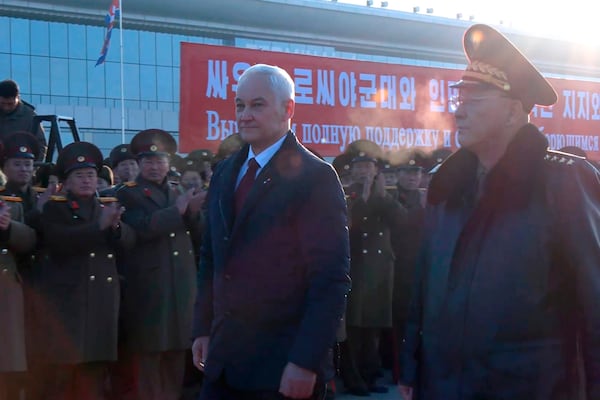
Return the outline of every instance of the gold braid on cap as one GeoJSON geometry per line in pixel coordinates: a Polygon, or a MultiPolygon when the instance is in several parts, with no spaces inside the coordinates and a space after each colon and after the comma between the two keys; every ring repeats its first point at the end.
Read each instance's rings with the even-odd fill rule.
{"type": "Polygon", "coordinates": [[[511,87],[505,72],[488,64],[477,61],[472,61],[468,66],[462,78],[473,78],[480,81],[494,85],[504,91],[510,91],[511,87]]]}

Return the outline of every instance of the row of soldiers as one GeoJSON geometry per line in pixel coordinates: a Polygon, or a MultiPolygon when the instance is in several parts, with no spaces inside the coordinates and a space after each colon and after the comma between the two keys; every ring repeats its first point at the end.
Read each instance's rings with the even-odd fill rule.
{"type": "Polygon", "coordinates": [[[103,166],[103,155],[95,145],[85,142],[72,143],[61,151],[43,189],[32,186],[35,159],[39,159],[40,148],[34,136],[25,132],[15,132],[2,139],[0,160],[7,182],[0,192],[0,296],[3,305],[0,312],[0,398],[14,400],[25,393],[26,399],[105,399],[110,394],[117,399],[179,399],[185,366],[185,356],[190,347],[191,322],[196,288],[197,254],[201,225],[201,208],[206,192],[201,186],[184,190],[166,180],[170,170],[169,159],[178,149],[175,140],[166,131],[151,129],[137,133],[119,161],[112,165],[122,183],[97,194],[98,175],[103,166]],[[123,174],[120,164],[132,160],[140,170],[137,176],[123,174]],[[55,175],[60,183],[51,182],[50,175],[55,175]]]}

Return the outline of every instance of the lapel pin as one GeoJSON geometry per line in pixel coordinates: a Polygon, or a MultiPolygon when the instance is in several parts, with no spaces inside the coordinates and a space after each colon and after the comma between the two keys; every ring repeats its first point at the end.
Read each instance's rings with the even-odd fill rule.
{"type": "Polygon", "coordinates": [[[266,184],[270,182],[271,180],[270,176],[269,178],[266,178],[263,182],[263,184],[266,184]]]}

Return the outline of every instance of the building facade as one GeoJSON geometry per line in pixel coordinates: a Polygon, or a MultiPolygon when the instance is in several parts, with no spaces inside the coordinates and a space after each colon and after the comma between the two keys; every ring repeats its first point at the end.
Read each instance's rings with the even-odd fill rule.
{"type": "MultiPolygon", "coordinates": [[[[72,116],[76,119],[82,140],[95,142],[105,153],[123,140],[121,128],[124,121],[126,142],[139,130],[152,127],[165,129],[177,137],[179,129],[180,65],[180,46],[182,42],[200,43],[409,65],[463,69],[465,64],[459,39],[469,22],[316,0],[217,0],[160,2],[156,0],[123,0],[123,31],[114,30],[107,59],[104,64],[95,67],[105,35],[104,16],[110,4],[110,0],[59,0],[38,2],[2,0],[0,4],[0,79],[12,78],[19,83],[23,100],[35,105],[37,113],[72,116]],[[121,113],[121,93],[124,98],[125,119],[121,113]],[[123,72],[123,91],[121,92],[121,45],[123,72]]],[[[546,75],[575,77],[600,80],[599,54],[587,49],[549,39],[526,36],[517,32],[507,32],[518,43],[533,50],[530,55],[546,75]],[[570,65],[564,60],[578,60],[570,65]]]]}

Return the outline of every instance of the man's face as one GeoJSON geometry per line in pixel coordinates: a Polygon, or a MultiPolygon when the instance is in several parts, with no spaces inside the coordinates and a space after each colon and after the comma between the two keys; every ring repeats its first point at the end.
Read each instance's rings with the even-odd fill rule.
{"type": "Polygon", "coordinates": [[[11,98],[0,97],[0,112],[5,114],[9,114],[15,110],[18,104],[18,97],[9,97],[11,98]]]}
{"type": "Polygon", "coordinates": [[[351,171],[352,173],[352,181],[363,184],[368,181],[372,181],[377,174],[377,168],[374,162],[368,161],[359,161],[353,163],[351,171]]]}
{"type": "Polygon", "coordinates": [[[80,168],[70,172],[65,181],[64,184],[65,189],[78,197],[92,197],[96,192],[98,180],[96,168],[80,168]]]}
{"type": "Polygon", "coordinates": [[[507,120],[509,110],[508,106],[511,99],[502,91],[484,86],[469,88],[461,88],[459,91],[459,100],[460,104],[455,113],[455,117],[458,134],[458,140],[461,146],[474,151],[490,146],[498,135],[503,135],[504,128],[507,120]]]}
{"type": "Polygon", "coordinates": [[[143,157],[140,161],[140,175],[145,179],[151,182],[161,185],[169,172],[169,160],[167,156],[162,156],[154,155],[152,156],[143,157]]]}
{"type": "Polygon", "coordinates": [[[4,165],[3,170],[7,178],[7,182],[10,182],[21,186],[29,184],[31,182],[34,170],[34,162],[32,159],[16,158],[10,158],[5,161],[4,165]]]}
{"type": "Polygon", "coordinates": [[[398,178],[397,180],[397,175],[395,171],[385,171],[383,174],[385,181],[385,185],[388,186],[394,186],[397,184],[398,178]]]}
{"type": "Polygon", "coordinates": [[[195,188],[197,189],[202,187],[204,183],[201,177],[199,172],[190,170],[186,170],[188,171],[183,172],[181,179],[181,184],[186,190],[191,188],[195,188]]]}
{"type": "Polygon", "coordinates": [[[274,143],[286,133],[289,121],[293,113],[293,100],[286,101],[279,98],[270,85],[268,75],[261,73],[252,73],[238,85],[236,99],[236,118],[240,135],[242,139],[253,147],[262,150],[274,143]]]}
{"type": "Polygon", "coordinates": [[[139,166],[136,160],[131,159],[127,159],[122,161],[118,163],[114,172],[116,176],[118,176],[121,182],[125,182],[134,180],[137,176],[139,172],[139,166]]]}
{"type": "Polygon", "coordinates": [[[413,169],[400,169],[397,174],[398,184],[400,187],[406,190],[414,190],[419,188],[421,183],[422,171],[418,167],[413,169]]]}

